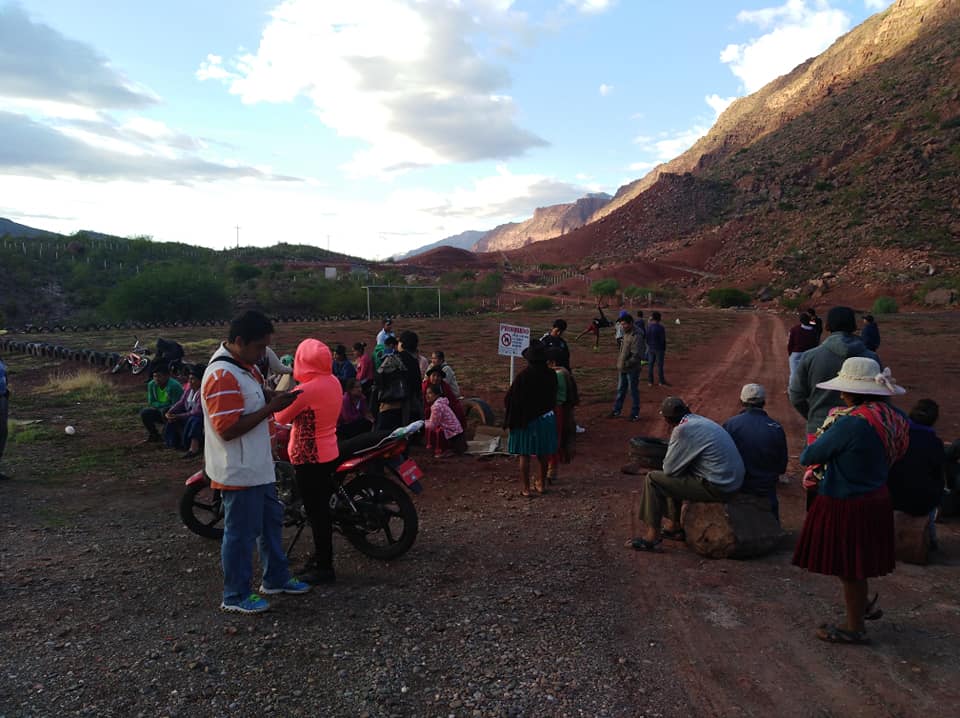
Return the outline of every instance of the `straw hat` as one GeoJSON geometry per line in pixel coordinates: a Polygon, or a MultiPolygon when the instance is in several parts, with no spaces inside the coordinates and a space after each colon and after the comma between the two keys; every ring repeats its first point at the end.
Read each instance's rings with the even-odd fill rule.
{"type": "Polygon", "coordinates": [[[892,377],[889,367],[881,371],[879,365],[875,360],[865,357],[852,357],[845,360],[837,376],[829,381],[818,383],[816,387],[822,389],[834,390],[851,394],[859,394],[889,396],[905,394],[906,390],[896,384],[896,380],[892,377]]]}

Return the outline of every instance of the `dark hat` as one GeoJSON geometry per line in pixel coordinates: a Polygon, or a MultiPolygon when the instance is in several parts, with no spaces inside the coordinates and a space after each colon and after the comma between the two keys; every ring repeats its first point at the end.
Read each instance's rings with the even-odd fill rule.
{"type": "Polygon", "coordinates": [[[386,337],[384,341],[384,345],[396,346],[398,344],[398,340],[395,336],[391,335],[386,337]]]}
{"type": "Polygon", "coordinates": [[[529,363],[540,362],[545,362],[547,358],[546,349],[540,340],[535,339],[530,341],[529,346],[522,351],[522,355],[529,363]]]}
{"type": "Polygon", "coordinates": [[[845,332],[852,333],[856,331],[856,319],[854,310],[848,307],[842,306],[838,306],[830,309],[828,313],[826,322],[827,328],[831,333],[838,332],[845,332]]]}
{"type": "Polygon", "coordinates": [[[546,360],[555,362],[560,363],[564,356],[563,350],[559,347],[551,346],[553,347],[547,347],[545,352],[546,360]]]}
{"type": "Polygon", "coordinates": [[[430,369],[429,367],[424,375],[428,377],[434,374],[439,374],[443,377],[443,368],[439,366],[431,366],[430,369]]]}
{"type": "Polygon", "coordinates": [[[194,377],[198,379],[202,379],[204,373],[206,368],[206,364],[194,364],[190,366],[189,373],[189,377],[194,377]]]}
{"type": "Polygon", "coordinates": [[[691,412],[681,397],[669,396],[661,402],[660,413],[664,418],[669,420],[678,421],[691,412]]]}
{"type": "Polygon", "coordinates": [[[399,341],[403,346],[404,351],[412,353],[416,353],[418,349],[419,338],[417,333],[408,330],[401,333],[399,337],[399,341]]]}
{"type": "Polygon", "coordinates": [[[382,319],[383,324],[392,324],[392,319],[389,317],[383,317],[383,321],[382,319]]]}

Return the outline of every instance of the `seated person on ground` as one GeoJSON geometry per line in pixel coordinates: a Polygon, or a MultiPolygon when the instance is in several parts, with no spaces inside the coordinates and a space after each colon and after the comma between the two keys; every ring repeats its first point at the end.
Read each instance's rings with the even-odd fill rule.
{"type": "Polygon", "coordinates": [[[201,455],[204,427],[203,423],[201,383],[206,365],[194,365],[190,368],[187,388],[180,398],[165,414],[168,427],[182,438],[181,447],[187,449],[182,458],[191,458],[201,455]]]}
{"type": "Polygon", "coordinates": [[[169,367],[162,363],[154,367],[152,378],[147,385],[148,406],[140,410],[140,417],[148,433],[146,442],[160,442],[160,435],[157,429],[157,425],[164,425],[164,441],[168,447],[180,446],[180,442],[175,425],[167,422],[165,416],[171,407],[180,400],[183,394],[183,386],[170,376],[169,367]]]}
{"type": "Polygon", "coordinates": [[[743,409],[723,424],[723,428],[731,435],[744,463],[745,471],[741,493],[769,497],[774,516],[779,522],[779,506],[776,491],[779,478],[786,470],[788,459],[787,441],[784,429],[765,412],[765,388],[758,384],[748,384],[742,387],[740,398],[743,409]]]}
{"type": "Polygon", "coordinates": [[[373,424],[373,418],[360,384],[355,377],[346,380],[341,409],[337,424],[337,437],[340,441],[371,431],[373,424]]]}
{"type": "Polygon", "coordinates": [[[466,450],[466,443],[462,425],[451,408],[448,399],[441,395],[441,391],[437,384],[428,384],[425,389],[425,399],[429,413],[425,423],[426,443],[427,450],[433,450],[435,457],[449,456],[455,453],[460,454],[466,450]]]}
{"type": "Polygon", "coordinates": [[[466,417],[462,405],[455,392],[443,378],[443,373],[440,367],[432,366],[427,372],[426,376],[423,381],[421,388],[424,393],[424,417],[428,418],[430,414],[430,405],[426,400],[425,392],[427,387],[431,385],[438,387],[438,394],[448,400],[450,407],[453,411],[461,425],[466,425],[466,417]]]}
{"type": "Polygon", "coordinates": [[[652,471],[645,477],[640,516],[646,527],[644,536],[633,538],[630,544],[634,549],[652,551],[661,541],[661,537],[678,540],[686,538],[680,526],[681,505],[684,499],[700,502],[726,502],[741,488],[744,474],[744,465],[733,439],[722,427],[711,420],[692,413],[681,398],[670,396],[662,401],[660,413],[672,429],[662,471],[652,471]],[[668,526],[660,527],[663,518],[667,518],[668,526]]]}
{"type": "Polygon", "coordinates": [[[944,473],[946,457],[944,443],[936,434],[934,426],[939,416],[939,405],[931,399],[920,399],[909,412],[909,443],[906,455],[891,467],[887,483],[894,509],[915,516],[929,515],[931,547],[936,548],[935,514],[943,496],[945,481],[944,473]]]}

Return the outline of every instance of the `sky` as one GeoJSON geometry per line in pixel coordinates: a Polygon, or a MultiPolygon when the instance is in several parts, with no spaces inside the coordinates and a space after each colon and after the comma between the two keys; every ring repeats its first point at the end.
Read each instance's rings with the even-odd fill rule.
{"type": "Polygon", "coordinates": [[[371,259],[385,258],[468,230],[484,230],[530,217],[536,207],[568,202],[593,192],[611,193],[686,150],[736,97],[746,96],[822,50],[892,0],[596,0],[166,0],[160,3],[143,0],[0,0],[0,217],[65,234],[83,229],[219,248],[300,242],[371,259]]]}

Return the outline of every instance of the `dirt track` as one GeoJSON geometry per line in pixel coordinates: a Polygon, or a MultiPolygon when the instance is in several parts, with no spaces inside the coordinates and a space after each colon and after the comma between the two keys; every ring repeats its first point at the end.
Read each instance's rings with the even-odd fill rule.
{"type": "MultiPolygon", "coordinates": [[[[0,670],[0,716],[61,714],[219,716],[268,710],[285,715],[374,716],[914,716],[951,714],[960,700],[955,673],[960,661],[960,588],[956,579],[960,541],[957,522],[940,525],[942,553],[931,567],[899,566],[895,574],[873,582],[887,616],[870,629],[873,647],[828,646],[814,639],[813,629],[841,613],[838,582],[790,567],[791,546],[803,519],[795,460],[804,426],[786,400],[785,320],[773,314],[717,313],[665,313],[668,331],[667,377],[694,410],[721,421],[737,410],[739,387],[750,380],[767,386],[770,413],[786,427],[793,457],[790,483],[781,487],[781,513],[790,538],[771,557],[743,562],[705,560],[677,545],[658,555],[640,554],[622,547],[630,532],[629,495],[638,478],[619,473],[632,434],[667,435],[656,408],[668,389],[641,385],[641,424],[608,419],[613,381],[609,332],[599,355],[575,344],[572,357],[585,398],[577,417],[586,428],[576,457],[550,495],[525,502],[516,495],[515,460],[434,459],[418,454],[427,471],[426,492],[416,499],[422,532],[409,556],[393,564],[378,564],[337,543],[337,586],[281,601],[264,617],[223,616],[215,610],[220,583],[216,547],[184,531],[174,511],[187,466],[151,448],[135,447],[136,433],[98,432],[70,407],[38,400],[29,411],[49,422],[76,422],[79,435],[10,447],[16,479],[0,486],[0,597],[11,607],[0,620],[7,664],[0,670]],[[120,444],[123,466],[64,474],[48,461],[99,455],[120,444]]],[[[955,438],[960,426],[954,407],[960,402],[956,322],[949,316],[886,321],[881,354],[911,391],[901,405],[928,394],[942,400],[941,436],[955,438]]],[[[460,382],[499,408],[506,365],[463,355],[472,337],[488,335],[497,318],[437,326],[425,321],[413,327],[457,357],[460,382]]],[[[8,358],[22,397],[55,367],[8,358]]],[[[305,331],[346,341],[356,326],[308,328],[283,326],[276,344],[289,345],[305,331]]],[[[122,396],[139,395],[143,386],[127,377],[122,396]]],[[[586,310],[570,318],[572,328],[586,323],[586,310]]]]}

